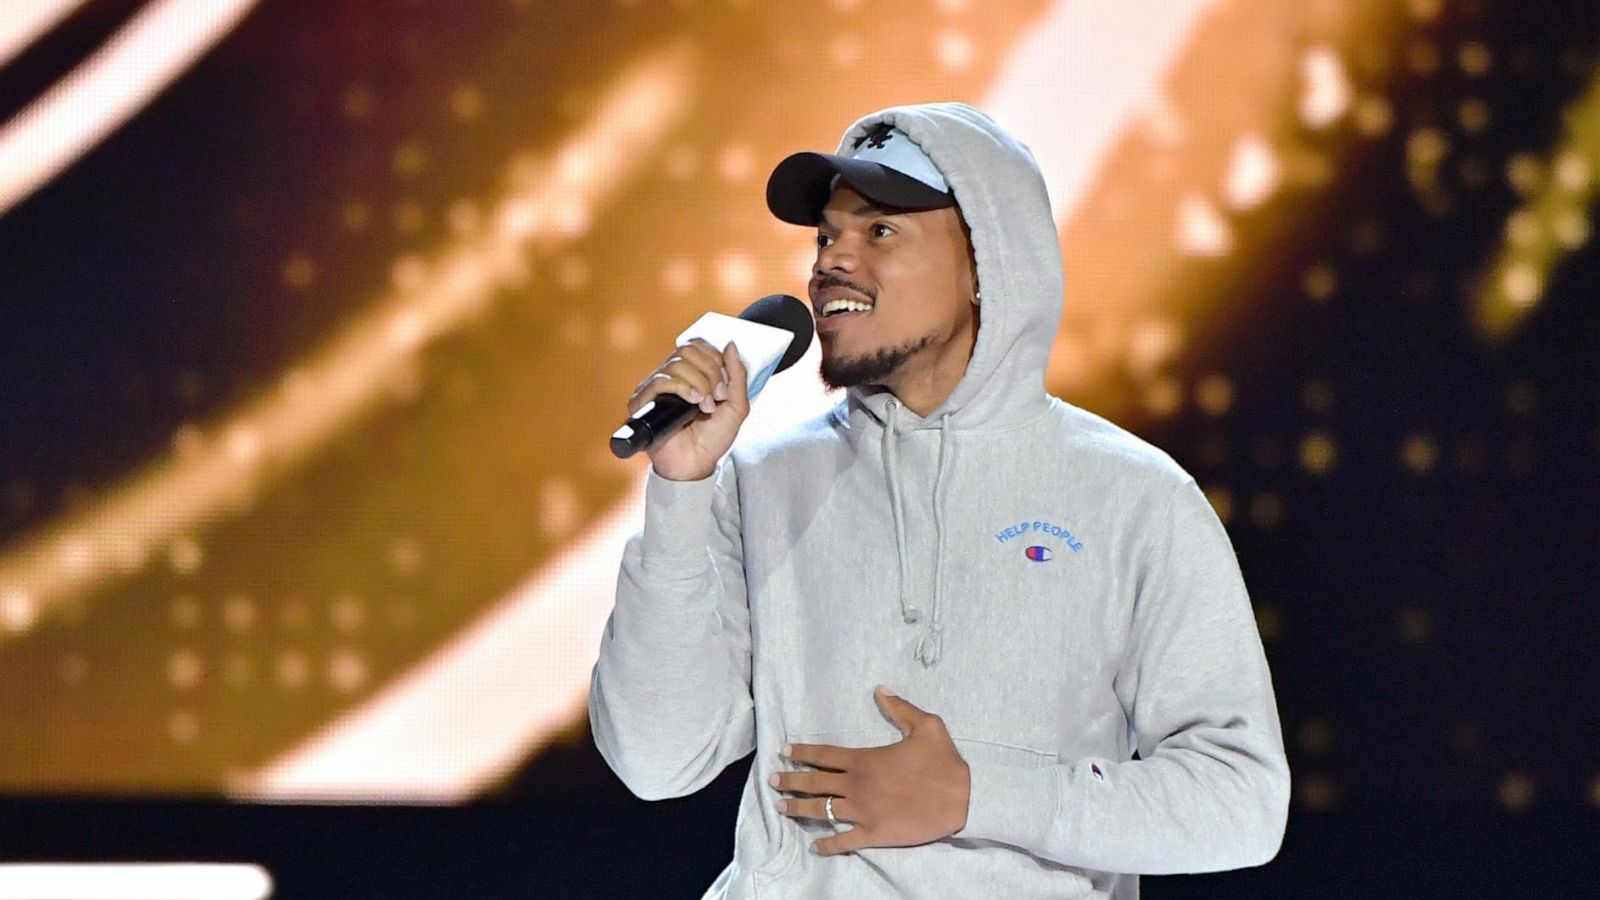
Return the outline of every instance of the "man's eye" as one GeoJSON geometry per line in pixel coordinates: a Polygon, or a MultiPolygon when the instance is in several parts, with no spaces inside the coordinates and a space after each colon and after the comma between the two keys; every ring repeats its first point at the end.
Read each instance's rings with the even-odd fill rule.
{"type": "Polygon", "coordinates": [[[874,223],[871,227],[870,232],[873,237],[877,238],[886,237],[894,233],[894,229],[886,223],[874,223]]]}
{"type": "Polygon", "coordinates": [[[816,238],[816,244],[819,250],[832,244],[832,239],[827,235],[819,233],[816,238]]]}

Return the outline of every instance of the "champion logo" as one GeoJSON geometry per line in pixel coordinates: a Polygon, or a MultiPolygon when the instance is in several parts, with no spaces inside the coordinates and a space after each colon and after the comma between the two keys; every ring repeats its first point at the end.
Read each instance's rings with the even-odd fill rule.
{"type": "Polygon", "coordinates": [[[1036,545],[1025,548],[1025,554],[1028,559],[1035,562],[1047,562],[1054,556],[1049,548],[1042,546],[1036,545]]]}
{"type": "Polygon", "coordinates": [[[223,39],[261,0],[159,0],[111,5],[74,0],[32,0],[24,3],[8,2],[0,6],[0,67],[9,77],[0,124],[0,215],[56,177],[139,112],[223,39]],[[57,74],[36,64],[42,58],[72,65],[52,82],[36,79],[37,74],[57,74]],[[48,55],[11,67],[20,52],[49,43],[48,55]],[[96,48],[78,39],[102,26],[116,26],[96,48]],[[14,90],[18,86],[43,89],[34,96],[14,90]],[[20,112],[12,105],[26,100],[20,112]]]}

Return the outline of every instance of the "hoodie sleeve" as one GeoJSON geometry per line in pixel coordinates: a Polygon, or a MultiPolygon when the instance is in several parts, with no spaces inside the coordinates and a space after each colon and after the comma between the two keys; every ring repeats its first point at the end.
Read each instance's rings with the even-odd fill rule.
{"type": "Polygon", "coordinates": [[[1260,865],[1275,857],[1283,836],[1289,798],[1289,775],[1267,662],[1231,544],[1207,500],[1190,480],[1170,499],[1166,514],[1151,524],[1158,530],[1137,576],[1129,648],[1113,685],[1137,739],[1138,759],[1126,761],[1083,758],[1038,768],[992,765],[972,766],[968,824],[956,837],[994,840],[1062,864],[1104,871],[1150,874],[1214,871],[1260,865]]]}
{"type": "Polygon", "coordinates": [[[599,752],[630,790],[645,800],[681,796],[699,790],[729,764],[753,750],[754,718],[751,691],[751,645],[733,467],[726,459],[717,474],[697,482],[673,482],[651,473],[647,476],[644,530],[630,540],[624,552],[614,609],[603,635],[588,702],[591,728],[599,752]]]}

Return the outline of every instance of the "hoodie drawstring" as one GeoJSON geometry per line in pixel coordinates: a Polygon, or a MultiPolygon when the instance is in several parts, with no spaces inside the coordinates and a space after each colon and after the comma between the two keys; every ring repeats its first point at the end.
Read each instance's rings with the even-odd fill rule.
{"type": "MultiPolygon", "coordinates": [[[[947,469],[953,452],[950,448],[950,415],[946,414],[940,418],[938,459],[933,489],[933,506],[935,531],[934,588],[928,627],[919,638],[915,651],[916,658],[926,667],[938,663],[942,653],[941,603],[943,590],[943,566],[945,534],[944,516],[947,469]]],[[[887,404],[882,450],[899,566],[898,598],[903,621],[910,625],[921,620],[921,610],[911,595],[912,585],[911,563],[906,543],[902,493],[898,478],[897,441],[896,427],[899,403],[891,398],[887,404]]]]}
{"type": "Polygon", "coordinates": [[[942,570],[945,534],[943,512],[946,504],[944,499],[946,465],[949,457],[949,426],[950,414],[941,417],[939,431],[940,441],[934,488],[933,509],[936,534],[936,545],[934,567],[934,591],[928,629],[919,640],[915,654],[924,665],[930,667],[939,661],[942,651],[942,624],[940,620],[944,579],[942,570]]]}
{"type": "Polygon", "coordinates": [[[888,402],[882,449],[884,460],[885,473],[892,515],[899,567],[899,579],[898,594],[902,618],[905,623],[915,623],[920,620],[921,611],[910,598],[911,574],[905,536],[901,496],[897,476],[896,437],[895,427],[899,403],[891,398],[888,402]]]}

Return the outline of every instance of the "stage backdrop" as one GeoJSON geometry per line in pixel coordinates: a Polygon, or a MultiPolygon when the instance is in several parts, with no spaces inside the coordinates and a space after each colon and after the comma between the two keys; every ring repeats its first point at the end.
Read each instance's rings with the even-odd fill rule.
{"type": "MultiPolygon", "coordinates": [[[[1589,823],[1600,801],[1592,603],[1600,586],[1600,336],[1594,218],[1600,174],[1600,16],[1580,0],[1230,0],[419,2],[244,0],[9,0],[0,11],[0,791],[14,795],[155,795],[437,803],[542,791],[540,754],[585,742],[584,697],[623,541],[638,526],[644,461],[617,462],[605,443],[634,386],[702,310],[735,311],[768,292],[804,293],[814,235],[771,219],[762,202],[766,173],[789,151],[831,148],[854,117],[890,104],[953,98],[979,104],[1030,145],[1047,177],[1067,267],[1066,309],[1048,372],[1050,390],[1159,442],[1196,475],[1234,536],[1274,670],[1302,817],[1365,809],[1434,817],[1553,810],[1589,823]]],[[[827,408],[812,357],[773,381],[748,431],[765,434],[827,408]]]]}

